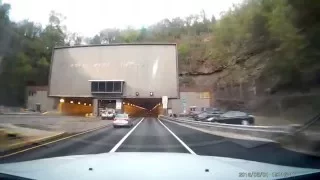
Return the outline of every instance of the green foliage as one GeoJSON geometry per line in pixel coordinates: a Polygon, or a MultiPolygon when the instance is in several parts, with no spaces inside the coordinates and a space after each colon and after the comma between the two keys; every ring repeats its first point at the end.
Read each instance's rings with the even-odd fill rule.
{"type": "Polygon", "coordinates": [[[152,42],[170,42],[178,44],[179,67],[181,71],[195,72],[205,64],[213,64],[212,70],[226,68],[238,63],[239,59],[249,56],[256,55],[265,51],[272,52],[268,59],[265,71],[268,77],[275,77],[280,80],[278,86],[290,86],[294,88],[304,85],[318,83],[320,68],[320,19],[320,3],[316,0],[244,0],[241,4],[236,4],[217,19],[213,16],[209,18],[203,10],[198,14],[192,14],[184,18],[178,17],[171,19],[164,19],[149,27],[144,27],[140,29],[127,28],[127,29],[108,28],[102,30],[93,37],[82,37],[76,33],[70,32],[63,26],[64,16],[55,12],[50,12],[47,26],[43,27],[38,24],[26,20],[21,22],[11,22],[9,16],[10,5],[4,4],[0,6],[0,103],[22,104],[24,97],[24,89],[26,85],[47,85],[52,48],[56,46],[68,46],[86,44],[131,43],[152,42]]]}
{"type": "Polygon", "coordinates": [[[131,28],[128,28],[128,29],[121,31],[120,34],[121,38],[120,36],[122,42],[129,43],[137,42],[139,37],[139,31],[136,30],[131,28]]]}
{"type": "MultiPolygon", "coordinates": [[[[47,85],[48,81],[48,75],[50,63],[52,48],[56,46],[63,46],[67,44],[67,35],[65,32],[65,28],[61,25],[64,19],[62,15],[51,11],[49,18],[49,23],[46,27],[42,28],[41,25],[26,20],[16,23],[10,21],[9,16],[9,5],[3,4],[5,5],[0,6],[0,45],[1,43],[0,52],[1,61],[0,68],[0,104],[16,105],[20,105],[24,103],[25,95],[25,88],[27,84],[38,85],[47,85]]],[[[74,38],[76,43],[80,43],[78,38],[74,38]]],[[[72,39],[73,36],[68,38],[72,39]]]]}
{"type": "Polygon", "coordinates": [[[189,48],[188,44],[179,44],[178,47],[178,52],[181,58],[186,58],[188,55],[190,51],[190,46],[189,48]]]}
{"type": "MultiPolygon", "coordinates": [[[[315,19],[315,14],[319,15],[320,7],[318,1],[307,1],[307,3],[297,0],[290,1],[286,0],[245,0],[242,4],[236,5],[231,9],[225,13],[219,21],[213,26],[215,39],[213,43],[214,47],[214,53],[213,58],[220,63],[229,63],[236,60],[233,56],[241,56],[241,53],[252,54],[256,53],[257,49],[264,50],[272,50],[273,54],[270,58],[271,60],[266,71],[269,76],[275,76],[280,77],[279,86],[284,86],[298,88],[304,83],[304,72],[310,67],[320,66],[319,61],[315,61],[319,58],[319,48],[320,42],[319,35],[315,35],[315,32],[320,32],[319,19],[315,19]]],[[[320,69],[313,69],[312,74],[317,74],[320,69]]],[[[310,71],[308,71],[308,76],[310,75],[310,71]]]]}

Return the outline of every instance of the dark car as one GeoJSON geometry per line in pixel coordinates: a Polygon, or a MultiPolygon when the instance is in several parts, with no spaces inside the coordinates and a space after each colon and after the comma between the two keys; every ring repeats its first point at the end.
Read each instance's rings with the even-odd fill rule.
{"type": "Polygon", "coordinates": [[[249,125],[253,125],[254,123],[254,116],[250,115],[247,113],[239,111],[228,111],[228,112],[215,116],[210,117],[206,118],[206,121],[210,122],[214,122],[230,124],[236,124],[249,125]]]}
{"type": "Polygon", "coordinates": [[[208,109],[205,111],[201,113],[196,115],[194,118],[196,121],[203,121],[207,119],[207,118],[214,117],[218,116],[223,113],[222,111],[216,108],[211,108],[209,109],[208,109]]]}

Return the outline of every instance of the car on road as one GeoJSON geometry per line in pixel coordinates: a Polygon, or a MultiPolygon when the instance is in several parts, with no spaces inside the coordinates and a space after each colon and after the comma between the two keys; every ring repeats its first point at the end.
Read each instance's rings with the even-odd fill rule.
{"type": "Polygon", "coordinates": [[[113,123],[113,127],[115,128],[120,127],[131,127],[133,126],[133,122],[131,118],[130,118],[128,114],[117,114],[114,119],[113,123]]]}
{"type": "Polygon", "coordinates": [[[116,114],[114,110],[112,109],[109,109],[101,111],[101,119],[103,120],[108,119],[109,120],[113,120],[115,118],[115,114],[116,114]]]}
{"type": "Polygon", "coordinates": [[[205,121],[209,122],[213,122],[230,124],[234,124],[249,125],[253,125],[255,120],[253,116],[247,113],[239,111],[230,111],[223,113],[224,114],[216,115],[208,118],[207,117],[205,121]]]}
{"type": "Polygon", "coordinates": [[[201,113],[196,115],[194,118],[196,121],[202,121],[207,119],[208,118],[218,116],[221,114],[222,114],[224,113],[220,110],[216,108],[211,108],[209,109],[208,109],[201,113]]]}

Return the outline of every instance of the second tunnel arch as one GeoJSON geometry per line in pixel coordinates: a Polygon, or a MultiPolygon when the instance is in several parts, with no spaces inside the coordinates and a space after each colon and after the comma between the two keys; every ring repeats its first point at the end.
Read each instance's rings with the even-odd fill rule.
{"type": "Polygon", "coordinates": [[[162,108],[161,99],[159,98],[127,98],[123,99],[123,112],[124,112],[132,116],[149,116],[156,117],[160,114],[162,113],[162,108]]]}

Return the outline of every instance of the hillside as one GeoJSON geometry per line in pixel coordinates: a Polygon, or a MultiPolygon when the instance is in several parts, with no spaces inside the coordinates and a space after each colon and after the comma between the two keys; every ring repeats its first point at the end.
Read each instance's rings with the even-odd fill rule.
{"type": "Polygon", "coordinates": [[[302,1],[298,0],[246,0],[242,3],[235,5],[227,11],[222,14],[221,18],[217,20],[214,16],[208,18],[205,11],[185,17],[178,17],[171,19],[165,19],[149,27],[138,29],[119,29],[113,28],[104,29],[93,37],[83,37],[67,30],[63,23],[64,16],[55,12],[50,13],[48,25],[44,27],[31,21],[14,22],[10,20],[10,5],[5,4],[0,7],[0,42],[4,48],[0,48],[0,55],[2,59],[0,74],[0,104],[19,105],[24,104],[24,90],[26,85],[47,85],[51,51],[54,46],[68,46],[84,44],[125,43],[156,42],[173,42],[178,43],[180,86],[208,86],[214,89],[216,99],[223,99],[243,101],[254,98],[263,96],[293,93],[308,93],[319,87],[320,81],[320,63],[319,59],[320,35],[320,21],[315,17],[320,17],[320,6],[317,0],[302,1]]]}

